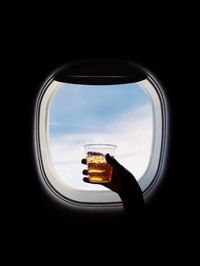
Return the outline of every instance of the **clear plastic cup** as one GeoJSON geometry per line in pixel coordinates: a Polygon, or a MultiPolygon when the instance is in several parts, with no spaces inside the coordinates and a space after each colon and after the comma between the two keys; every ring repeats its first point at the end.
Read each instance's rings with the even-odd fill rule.
{"type": "Polygon", "coordinates": [[[114,157],[117,146],[112,144],[88,144],[84,145],[86,156],[86,157],[88,169],[89,182],[99,183],[103,183],[110,182],[112,177],[112,166],[107,163],[106,160],[105,155],[108,153],[112,156],[114,157]]]}

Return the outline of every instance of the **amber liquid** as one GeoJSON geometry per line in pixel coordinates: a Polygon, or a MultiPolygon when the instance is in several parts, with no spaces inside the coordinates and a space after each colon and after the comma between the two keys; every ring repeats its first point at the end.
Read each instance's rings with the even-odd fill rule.
{"type": "Polygon", "coordinates": [[[109,165],[106,161],[105,157],[101,155],[91,155],[87,157],[88,173],[90,182],[101,183],[111,182],[112,172],[112,166],[109,165]]]}

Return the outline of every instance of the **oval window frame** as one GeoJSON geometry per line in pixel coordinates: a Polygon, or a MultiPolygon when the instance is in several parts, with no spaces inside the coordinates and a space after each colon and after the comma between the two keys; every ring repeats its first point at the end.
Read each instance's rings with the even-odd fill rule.
{"type": "Polygon", "coordinates": [[[48,114],[49,104],[52,96],[59,87],[63,85],[62,78],[63,80],[63,73],[68,73],[68,77],[64,76],[67,82],[71,83],[86,84],[99,84],[103,79],[103,84],[114,84],[129,83],[134,80],[148,95],[151,100],[153,108],[154,131],[151,160],[147,169],[139,181],[139,184],[147,201],[152,192],[158,185],[163,167],[164,163],[164,158],[166,153],[167,133],[167,108],[166,99],[163,91],[154,78],[147,71],[131,64],[133,74],[136,68],[137,69],[136,74],[137,73],[136,77],[130,73],[127,75],[113,75],[109,74],[103,75],[97,71],[98,75],[93,74],[83,75],[70,73],[68,68],[69,64],[68,63],[66,72],[66,66],[61,68],[51,75],[47,81],[42,87],[39,93],[36,101],[34,131],[34,144],[37,164],[41,179],[44,183],[53,193],[66,202],[72,204],[90,206],[119,204],[121,201],[118,195],[111,191],[91,191],[88,193],[79,190],[75,190],[69,186],[66,187],[66,184],[60,183],[56,177],[56,173],[52,165],[50,157],[48,138],[48,132],[49,128],[48,123],[48,114]]]}

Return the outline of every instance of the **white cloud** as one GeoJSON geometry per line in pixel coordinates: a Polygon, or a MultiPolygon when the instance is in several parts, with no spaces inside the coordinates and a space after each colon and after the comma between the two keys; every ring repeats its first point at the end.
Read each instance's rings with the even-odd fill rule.
{"type": "Polygon", "coordinates": [[[133,173],[137,180],[141,177],[147,168],[151,152],[152,138],[153,131],[152,122],[152,114],[151,105],[132,110],[123,114],[109,125],[105,125],[105,129],[104,133],[84,133],[60,135],[52,138],[51,139],[50,145],[53,163],[57,172],[64,182],[70,183],[70,185],[83,189],[106,189],[102,186],[86,184],[82,180],[83,177],[82,170],[87,167],[81,164],[81,159],[85,157],[85,153],[83,145],[87,143],[110,143],[118,145],[115,156],[118,161],[131,172],[133,173]]]}

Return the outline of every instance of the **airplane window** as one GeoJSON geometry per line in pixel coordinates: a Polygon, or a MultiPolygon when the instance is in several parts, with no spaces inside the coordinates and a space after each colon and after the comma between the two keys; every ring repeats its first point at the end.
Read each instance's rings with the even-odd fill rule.
{"type": "Polygon", "coordinates": [[[43,177],[48,185],[58,194],[67,201],[83,203],[112,203],[119,202],[120,199],[117,194],[100,185],[88,184],[82,181],[83,176],[82,171],[85,167],[80,163],[81,159],[85,157],[84,145],[88,143],[108,143],[117,145],[115,158],[123,165],[136,177],[144,193],[145,193],[155,179],[161,163],[162,152],[164,146],[165,124],[165,119],[164,104],[161,92],[151,78],[147,76],[147,78],[136,82],[132,82],[115,84],[78,84],[70,82],[63,82],[51,78],[43,88],[38,98],[36,112],[36,132],[37,156],[43,177]]]}

